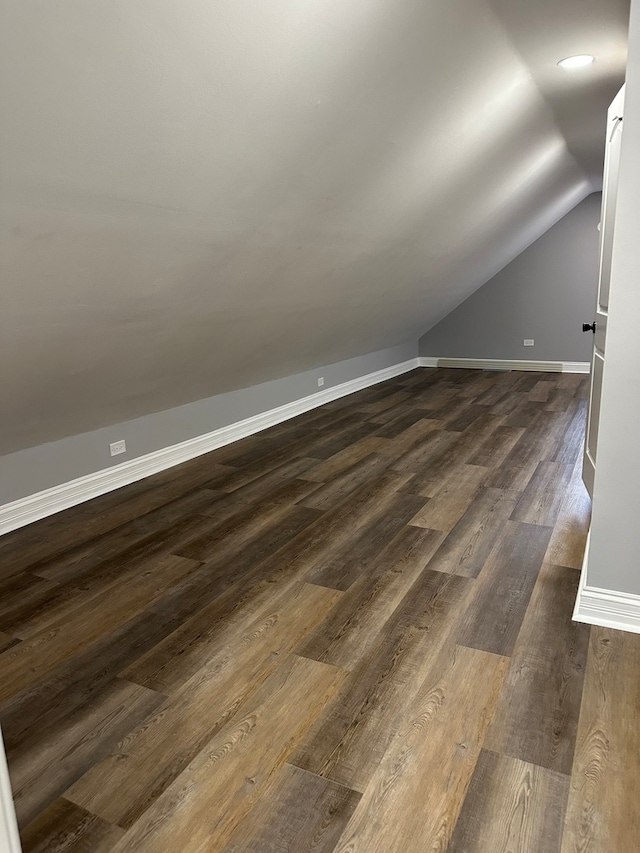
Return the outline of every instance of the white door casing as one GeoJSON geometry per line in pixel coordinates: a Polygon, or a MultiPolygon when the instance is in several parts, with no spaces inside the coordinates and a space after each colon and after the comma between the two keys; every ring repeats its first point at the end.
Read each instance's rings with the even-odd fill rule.
{"type": "Polygon", "coordinates": [[[0,853],[21,853],[21,849],[11,789],[10,781],[2,737],[0,731],[0,853]]]}
{"type": "Polygon", "coordinates": [[[607,323],[608,317],[612,254],[616,207],[621,144],[623,129],[623,117],[625,89],[624,85],[613,101],[608,112],[600,235],[600,258],[597,301],[595,315],[595,328],[588,418],[583,463],[583,478],[588,492],[592,497],[595,476],[602,381],[604,367],[607,323]]]}

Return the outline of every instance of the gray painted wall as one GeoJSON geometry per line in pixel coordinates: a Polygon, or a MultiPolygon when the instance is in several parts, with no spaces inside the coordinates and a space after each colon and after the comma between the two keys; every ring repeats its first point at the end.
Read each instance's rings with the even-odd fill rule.
{"type": "Polygon", "coordinates": [[[638,534],[638,520],[640,513],[640,456],[637,451],[637,431],[640,420],[640,287],[638,282],[640,267],[640,172],[637,163],[637,153],[640,148],[640,0],[634,0],[632,7],[629,60],[612,264],[610,297],[594,492],[590,550],[587,568],[587,585],[622,592],[640,595],[640,544],[638,534]]]}
{"type": "Polygon", "coordinates": [[[590,361],[592,337],[581,332],[581,322],[592,320],[595,303],[598,271],[598,225],[600,218],[601,193],[592,193],[513,261],[422,337],[419,346],[420,356],[573,361],[590,361]],[[524,338],[536,340],[534,347],[523,347],[524,338]]]}
{"type": "Polygon", "coordinates": [[[255,386],[215,396],[182,406],[9,454],[0,457],[0,505],[180,442],[198,436],[318,392],[317,378],[322,375],[326,381],[322,390],[417,357],[417,341],[405,345],[376,352],[255,386]],[[109,444],[119,439],[126,439],[128,453],[112,458],[109,454],[109,444]]]}
{"type": "MultiPolygon", "coordinates": [[[[590,192],[591,160],[601,160],[602,95],[623,77],[627,0],[597,0],[581,11],[581,33],[600,60],[584,76],[569,78],[549,63],[549,14],[507,14],[500,0],[305,2],[298,0],[134,0],[46,2],[0,0],[3,13],[0,31],[0,238],[3,242],[3,282],[0,291],[0,453],[6,454],[148,415],[414,340],[590,192]],[[556,121],[555,106],[564,91],[583,104],[587,116],[573,114],[566,137],[596,140],[595,153],[578,166],[556,121]]],[[[553,3],[553,27],[575,33],[574,0],[553,3]]]]}

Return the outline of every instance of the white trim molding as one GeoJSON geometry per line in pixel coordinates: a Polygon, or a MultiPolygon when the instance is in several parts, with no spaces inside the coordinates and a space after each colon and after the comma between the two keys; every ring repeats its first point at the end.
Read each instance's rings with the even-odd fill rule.
{"type": "Polygon", "coordinates": [[[520,360],[483,359],[420,357],[420,367],[435,367],[458,368],[492,370],[506,370],[552,372],[589,374],[590,370],[590,362],[567,362],[520,360]]]}
{"type": "Polygon", "coordinates": [[[636,633],[640,633],[640,595],[616,592],[599,588],[586,586],[581,583],[578,593],[573,619],[579,622],[636,633]]]}
{"type": "Polygon", "coordinates": [[[579,585],[573,615],[574,620],[583,623],[636,633],[640,633],[640,595],[613,591],[587,585],[587,570],[589,551],[589,538],[588,536],[579,585]]]}
{"type": "Polygon", "coordinates": [[[81,477],[0,506],[0,535],[137,481],[261,431],[339,398],[403,374],[420,366],[419,358],[414,358],[348,381],[216,430],[102,470],[81,477]]]}
{"type": "Polygon", "coordinates": [[[0,506],[0,535],[16,529],[152,475],[261,431],[332,401],[421,367],[454,367],[505,370],[528,370],[562,372],[589,372],[589,363],[514,361],[462,359],[446,359],[430,357],[416,357],[326,389],[213,431],[61,484],[0,506]]]}
{"type": "Polygon", "coordinates": [[[562,373],[590,374],[591,370],[591,362],[562,362],[563,366],[562,373]]]}
{"type": "Polygon", "coordinates": [[[0,733],[0,853],[21,853],[21,849],[9,774],[1,732],[0,733]]]}

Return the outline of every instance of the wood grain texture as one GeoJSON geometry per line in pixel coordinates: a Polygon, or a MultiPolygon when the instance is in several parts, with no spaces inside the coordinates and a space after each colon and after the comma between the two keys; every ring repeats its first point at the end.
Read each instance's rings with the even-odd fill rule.
{"type": "Polygon", "coordinates": [[[394,438],[400,435],[420,420],[428,418],[428,414],[425,410],[419,409],[411,409],[398,415],[397,410],[387,410],[387,418],[382,418],[379,414],[373,419],[378,423],[384,423],[381,427],[376,430],[375,436],[379,438],[388,439],[394,438]],[[393,417],[388,416],[393,413],[393,417]]]}
{"type": "Polygon", "coordinates": [[[474,588],[474,601],[462,619],[456,639],[458,643],[504,655],[511,655],[520,630],[551,534],[551,528],[506,521],[503,530],[503,534],[494,547],[474,588]]]}
{"type": "Polygon", "coordinates": [[[512,514],[511,518],[525,523],[552,526],[557,518],[564,496],[572,475],[572,466],[564,463],[541,461],[526,487],[512,514]]]}
{"type": "Polygon", "coordinates": [[[504,461],[517,441],[525,434],[524,428],[520,428],[501,425],[491,432],[487,438],[481,442],[469,459],[469,464],[484,466],[499,467],[504,461]]]}
{"type": "Polygon", "coordinates": [[[54,584],[50,590],[27,605],[16,608],[6,618],[4,623],[11,632],[24,640],[77,618],[79,609],[102,611],[106,598],[113,600],[114,610],[118,611],[120,598],[123,594],[129,598],[128,605],[134,607],[134,599],[144,606],[150,591],[162,592],[186,577],[200,565],[197,561],[157,554],[146,560],[132,559],[128,561],[107,560],[98,565],[80,571],[68,579],[54,584]]]}
{"type": "Polygon", "coordinates": [[[418,421],[395,438],[386,441],[386,445],[377,451],[394,459],[394,469],[400,471],[408,471],[413,474],[418,466],[414,459],[414,453],[421,454],[426,450],[427,455],[431,453],[431,447],[439,441],[442,436],[439,433],[441,426],[441,422],[430,418],[425,418],[418,421]]]}
{"type": "Polygon", "coordinates": [[[15,755],[10,751],[12,786],[17,818],[21,827],[33,819],[115,746],[124,737],[158,708],[165,699],[162,695],[126,681],[112,681],[100,696],[76,709],[63,720],[34,732],[27,745],[15,755]]]}
{"type": "Polygon", "coordinates": [[[227,725],[207,743],[173,784],[166,789],[144,815],[113,848],[113,853],[122,853],[180,849],[186,837],[193,849],[222,849],[239,823],[244,819],[257,799],[267,787],[273,775],[286,763],[288,756],[343,680],[345,673],[334,667],[306,659],[290,657],[227,725]]]}
{"type": "Polygon", "coordinates": [[[464,803],[446,853],[544,853],[559,853],[560,849],[569,781],[568,776],[482,749],[464,803]]]}
{"type": "Polygon", "coordinates": [[[290,460],[260,476],[251,479],[239,485],[228,481],[221,490],[212,491],[212,500],[198,509],[199,514],[221,521],[229,518],[241,509],[249,505],[255,505],[263,500],[268,501],[274,492],[291,480],[297,478],[305,478],[306,471],[318,464],[316,459],[300,457],[290,460]]]}
{"type": "Polygon", "coordinates": [[[193,561],[171,555],[156,563],[150,571],[141,573],[130,580],[111,589],[107,602],[103,599],[89,599],[71,622],[65,614],[45,629],[0,655],[0,703],[16,692],[27,687],[71,657],[82,647],[132,618],[148,604],[190,573],[197,565],[193,561]]]}
{"type": "Polygon", "coordinates": [[[336,847],[340,853],[386,853],[391,850],[421,853],[426,849],[446,850],[469,784],[492,712],[501,690],[508,663],[504,658],[481,651],[449,645],[444,650],[408,710],[407,718],[395,736],[336,847]]]}
{"type": "Polygon", "coordinates": [[[359,794],[335,783],[287,764],[282,768],[265,794],[249,814],[246,821],[240,825],[224,848],[225,853],[331,853],[360,799],[359,794]]]}
{"type": "Polygon", "coordinates": [[[571,479],[564,496],[556,519],[546,558],[550,562],[560,565],[581,569],[582,565],[591,516],[591,501],[582,480],[582,456],[576,462],[571,479]]]}
{"type": "Polygon", "coordinates": [[[629,851],[637,849],[640,832],[640,811],[637,804],[640,793],[640,727],[637,722],[640,709],[640,635],[593,626],[591,634],[574,763],[572,771],[568,806],[561,853],[603,853],[607,851],[629,851]]]}
{"type": "Polygon", "coordinates": [[[440,579],[428,573],[422,573],[442,539],[441,532],[405,526],[378,555],[358,580],[354,582],[329,615],[305,640],[296,650],[299,654],[348,668],[352,667],[369,647],[380,631],[388,629],[387,623],[390,617],[397,614],[397,609],[410,589],[420,576],[425,579],[430,578],[435,582],[440,579]]]}
{"type": "Polygon", "coordinates": [[[553,428],[557,421],[557,415],[540,410],[539,404],[530,403],[519,407],[506,422],[507,426],[525,429],[525,431],[504,460],[503,467],[507,468],[527,465],[532,463],[536,464],[543,459],[553,458],[556,452],[556,444],[551,440],[554,435],[553,428]]]}
{"type": "Polygon", "coordinates": [[[356,790],[365,791],[398,729],[406,718],[407,706],[436,661],[443,645],[451,635],[469,588],[469,581],[458,577],[426,572],[409,591],[368,654],[361,657],[332,703],[325,710],[291,759],[292,763],[341,783],[356,790]]]}
{"type": "Polygon", "coordinates": [[[157,524],[150,525],[146,516],[122,526],[121,535],[114,531],[82,545],[73,553],[68,562],[62,554],[36,564],[33,570],[34,574],[61,583],[75,579],[80,582],[99,571],[103,577],[111,576],[115,578],[121,570],[132,570],[136,566],[173,552],[174,548],[179,543],[192,537],[210,525],[210,521],[190,511],[165,523],[162,517],[157,524]]]}
{"type": "Polygon", "coordinates": [[[487,488],[478,490],[474,499],[443,542],[430,562],[430,569],[456,574],[467,577],[477,577],[481,571],[496,542],[502,534],[505,522],[512,512],[518,500],[520,493],[508,490],[487,488]]]}
{"type": "Polygon", "coordinates": [[[156,715],[146,720],[122,742],[110,756],[95,766],[66,793],[70,800],[121,826],[131,826],[183,771],[203,747],[278,668],[287,651],[297,643],[301,634],[323,618],[338,596],[335,591],[306,585],[278,612],[265,614],[258,622],[249,624],[233,644],[210,650],[208,662],[186,683],[180,693],[165,702],[156,715]]]}
{"type": "MultiPolygon", "coordinates": [[[[31,733],[41,726],[63,719],[74,709],[86,703],[93,696],[99,694],[118,673],[169,635],[207,600],[209,579],[206,564],[190,574],[179,584],[170,589],[132,619],[94,642],[87,644],[45,676],[21,690],[17,690],[0,708],[2,728],[7,748],[18,748],[28,742],[31,733]]],[[[108,599],[105,604],[108,610],[108,599]]]]}
{"type": "Polygon", "coordinates": [[[34,853],[111,853],[116,842],[124,834],[123,830],[104,821],[92,814],[63,799],[59,799],[43,812],[20,833],[23,850],[34,853]]]}
{"type": "Polygon", "coordinates": [[[354,443],[343,450],[336,453],[327,459],[318,463],[298,476],[303,479],[325,484],[333,481],[363,459],[378,452],[386,443],[383,439],[373,436],[369,436],[354,443]]]}
{"type": "Polygon", "coordinates": [[[302,501],[302,505],[319,510],[326,510],[338,505],[352,492],[358,487],[369,480],[371,476],[389,466],[390,461],[379,455],[371,454],[355,463],[344,472],[328,483],[313,490],[312,494],[302,501]]]}
{"type": "Polygon", "coordinates": [[[7,631],[20,622],[21,613],[26,612],[30,613],[35,605],[41,601],[48,601],[57,585],[54,581],[44,579],[26,571],[10,576],[0,583],[0,622],[7,631]]]}
{"type": "Polygon", "coordinates": [[[590,511],[579,477],[588,377],[530,373],[429,369],[398,376],[0,539],[0,713],[25,851],[182,851],[407,851],[556,850],[563,811],[569,800],[563,850],[603,853],[633,848],[637,742],[634,638],[591,648],[583,675],[588,630],[569,621],[590,511]]]}
{"type": "Polygon", "coordinates": [[[435,495],[438,499],[429,501],[421,512],[417,513],[410,523],[414,525],[447,532],[452,529],[473,501],[486,480],[488,468],[463,464],[455,467],[441,487],[435,491],[435,495]]]}
{"type": "MultiPolygon", "coordinates": [[[[39,564],[60,557],[65,565],[71,552],[84,547],[91,551],[93,541],[130,523],[137,523],[147,515],[177,500],[181,505],[185,495],[194,490],[193,484],[180,483],[182,475],[172,468],[177,483],[157,485],[155,477],[151,477],[52,516],[29,526],[30,536],[26,537],[23,529],[4,536],[0,541],[0,575],[5,576],[28,568],[33,572],[39,564]]],[[[220,467],[210,459],[207,466],[200,461],[200,470],[207,470],[211,475],[220,467]]]]}
{"type": "Polygon", "coordinates": [[[485,484],[488,487],[498,488],[515,491],[524,491],[534,474],[537,468],[538,462],[534,460],[526,464],[518,465],[504,465],[493,469],[485,484]]]}
{"type": "Polygon", "coordinates": [[[0,632],[0,653],[13,646],[21,641],[17,638],[13,637],[3,632],[0,632]]]}
{"type": "Polygon", "coordinates": [[[589,626],[574,622],[571,617],[578,586],[578,574],[564,567],[547,564],[541,570],[514,649],[509,676],[487,739],[488,748],[561,773],[571,774],[589,640],[589,626]]]}
{"type": "Polygon", "coordinates": [[[368,523],[353,531],[353,535],[338,543],[339,546],[327,551],[318,559],[306,577],[309,582],[344,590],[349,588],[354,581],[367,573],[369,567],[378,557],[391,538],[406,525],[417,510],[425,505],[427,500],[408,495],[396,494],[389,502],[383,515],[377,513],[370,516],[368,523]]]}
{"type": "MultiPolygon", "coordinates": [[[[474,454],[482,440],[493,433],[501,423],[501,419],[493,415],[485,414],[480,416],[466,429],[460,433],[442,430],[433,440],[431,449],[426,445],[427,453],[423,453],[423,448],[416,448],[412,457],[403,457],[403,459],[411,458],[411,465],[403,464],[404,470],[411,469],[421,480],[433,483],[432,491],[425,494],[433,494],[445,482],[449,479],[452,469],[468,461],[469,457],[474,454]]],[[[395,466],[399,468],[402,460],[395,466]]]]}
{"type": "Polygon", "coordinates": [[[528,393],[527,398],[529,401],[536,402],[547,402],[549,399],[556,386],[552,382],[541,380],[536,383],[532,390],[528,393]]]}
{"type": "Polygon", "coordinates": [[[217,525],[208,522],[206,531],[178,546],[173,545],[173,553],[178,553],[182,556],[201,561],[220,560],[231,555],[253,540],[255,536],[273,527],[286,518],[290,507],[317,488],[315,484],[296,479],[281,486],[270,496],[269,500],[260,503],[257,507],[251,506],[244,507],[239,512],[217,525]]]}
{"type": "MultiPolygon", "coordinates": [[[[273,604],[274,576],[262,571],[270,566],[275,555],[283,556],[295,532],[301,533],[310,526],[310,522],[317,518],[313,511],[300,508],[290,512],[287,523],[279,530],[285,534],[276,540],[285,542],[279,550],[270,538],[265,560],[254,565],[245,559],[229,561],[221,566],[205,564],[199,570],[203,577],[201,598],[188,614],[184,615],[175,626],[146,650],[135,657],[134,662],[121,670],[119,674],[135,682],[169,693],[182,684],[205,662],[211,644],[222,638],[237,625],[257,616],[261,608],[273,604]],[[232,573],[233,583],[228,577],[232,573]]],[[[286,565],[278,562],[286,581],[286,565]]],[[[289,584],[295,584],[295,577],[289,584]]]]}
{"type": "Polygon", "coordinates": [[[582,460],[584,441],[584,426],[587,414],[588,405],[587,400],[579,400],[577,398],[573,407],[574,413],[570,423],[564,434],[563,439],[558,448],[554,461],[569,464],[574,464],[582,460]]]}

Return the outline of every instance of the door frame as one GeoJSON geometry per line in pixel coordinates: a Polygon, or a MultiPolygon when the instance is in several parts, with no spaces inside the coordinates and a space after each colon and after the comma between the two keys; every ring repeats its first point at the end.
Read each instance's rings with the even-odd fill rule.
{"type": "Polygon", "coordinates": [[[0,853],[21,853],[21,847],[9,775],[2,735],[0,730],[0,853]]]}
{"type": "MultiPolygon", "coordinates": [[[[594,411],[594,385],[598,378],[601,386],[605,358],[606,340],[606,331],[608,312],[608,298],[606,310],[601,310],[601,295],[603,283],[603,273],[608,264],[610,277],[611,259],[606,249],[611,249],[612,242],[607,246],[607,239],[615,228],[615,210],[609,211],[609,195],[617,191],[617,171],[613,178],[616,184],[612,183],[612,142],[614,135],[620,132],[624,111],[625,87],[624,84],[613,100],[607,112],[605,157],[600,229],[597,291],[594,318],[602,317],[604,321],[595,331],[592,350],[590,388],[582,467],[582,478],[590,496],[593,497],[595,474],[597,466],[597,447],[594,448],[594,459],[589,451],[594,411]],[[597,347],[601,339],[601,352],[597,347]],[[598,362],[599,370],[595,369],[598,362]]],[[[598,391],[596,410],[596,442],[597,440],[597,427],[600,416],[600,391],[598,391]]]]}

